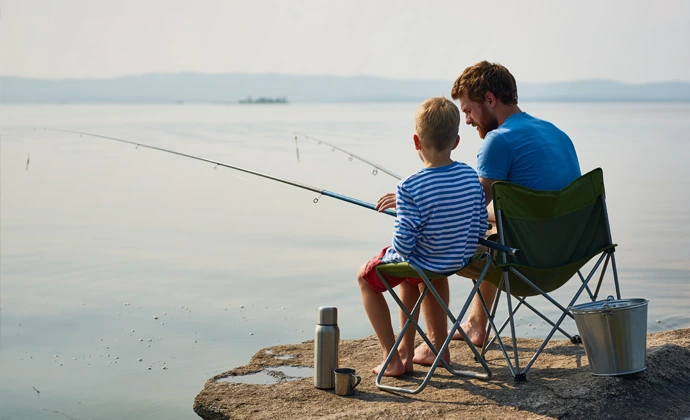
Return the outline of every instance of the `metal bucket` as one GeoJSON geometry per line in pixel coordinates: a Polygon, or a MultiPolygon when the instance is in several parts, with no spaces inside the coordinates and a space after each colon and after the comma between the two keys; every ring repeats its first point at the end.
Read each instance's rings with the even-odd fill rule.
{"type": "Polygon", "coordinates": [[[646,367],[646,345],[648,300],[642,299],[628,299],[616,300],[610,295],[606,300],[587,303],[570,307],[585,349],[593,375],[602,376],[612,376],[623,375],[643,371],[646,367]]]}

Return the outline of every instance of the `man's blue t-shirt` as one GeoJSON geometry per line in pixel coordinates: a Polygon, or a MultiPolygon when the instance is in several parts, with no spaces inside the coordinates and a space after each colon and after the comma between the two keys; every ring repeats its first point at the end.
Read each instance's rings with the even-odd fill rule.
{"type": "Polygon", "coordinates": [[[566,134],[549,122],[535,118],[524,112],[509,116],[502,125],[487,134],[479,150],[477,158],[477,172],[480,177],[509,182],[537,190],[559,190],[566,186],[581,175],[578,158],[572,142],[566,134]]]}

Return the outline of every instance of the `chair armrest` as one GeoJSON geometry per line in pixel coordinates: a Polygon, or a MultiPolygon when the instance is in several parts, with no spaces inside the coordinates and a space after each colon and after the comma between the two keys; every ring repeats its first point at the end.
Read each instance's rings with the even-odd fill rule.
{"type": "Polygon", "coordinates": [[[479,239],[479,244],[489,247],[508,254],[514,256],[520,252],[519,249],[513,248],[482,238],[479,239]]]}

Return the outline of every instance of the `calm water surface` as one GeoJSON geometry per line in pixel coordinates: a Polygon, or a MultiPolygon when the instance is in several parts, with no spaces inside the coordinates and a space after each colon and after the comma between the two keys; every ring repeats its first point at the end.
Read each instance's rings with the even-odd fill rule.
{"type": "MultiPolygon", "coordinates": [[[[246,363],[257,350],[281,343],[296,343],[312,339],[318,305],[337,305],[342,338],[353,339],[373,334],[360,302],[355,269],[390,241],[393,218],[324,197],[315,205],[313,193],[189,159],[78,135],[34,130],[38,127],[56,127],[114,136],[250,168],[369,201],[394,190],[397,181],[322,145],[300,138],[298,163],[293,130],[329,141],[405,176],[421,167],[412,145],[414,103],[406,104],[247,106],[122,106],[98,105],[0,106],[0,417],[10,419],[192,419],[192,401],[209,377],[246,363]]],[[[614,240],[620,245],[616,253],[623,296],[649,298],[649,332],[689,327],[690,270],[689,159],[690,104],[560,104],[524,103],[521,109],[556,123],[573,138],[583,171],[603,167],[614,240]]],[[[472,128],[464,126],[454,158],[474,165],[480,139],[472,128]]],[[[470,283],[457,277],[452,280],[452,310],[458,310],[470,283]]],[[[526,337],[544,336],[547,331],[536,322],[519,332],[526,337]]]]}

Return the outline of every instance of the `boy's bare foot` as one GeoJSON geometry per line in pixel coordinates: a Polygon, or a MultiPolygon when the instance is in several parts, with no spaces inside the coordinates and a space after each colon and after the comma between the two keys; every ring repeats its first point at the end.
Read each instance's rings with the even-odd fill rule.
{"type": "MultiPolygon", "coordinates": [[[[470,340],[475,346],[479,346],[483,345],[486,334],[486,330],[485,326],[481,325],[476,325],[468,321],[460,325],[470,340]]],[[[455,330],[452,340],[463,340],[462,336],[458,330],[455,330]]]]}
{"type": "MultiPolygon", "coordinates": [[[[428,366],[432,365],[436,357],[436,356],[431,350],[426,343],[423,343],[415,349],[413,360],[413,363],[421,365],[428,366]]],[[[449,351],[446,351],[443,356],[443,358],[448,364],[450,361],[450,355],[449,351]]]]}
{"type": "MultiPolygon", "coordinates": [[[[392,377],[401,376],[406,373],[406,369],[404,364],[398,359],[393,359],[389,364],[386,370],[382,376],[388,376],[392,377]]],[[[384,362],[381,363],[381,364],[373,368],[372,371],[374,374],[378,374],[381,370],[384,362]]]]}

